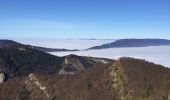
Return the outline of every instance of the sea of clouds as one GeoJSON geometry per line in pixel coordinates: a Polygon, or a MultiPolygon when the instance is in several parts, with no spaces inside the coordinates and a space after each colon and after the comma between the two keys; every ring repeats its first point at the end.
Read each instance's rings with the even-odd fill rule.
{"type": "Polygon", "coordinates": [[[78,49],[83,50],[93,46],[99,45],[112,42],[116,40],[114,39],[69,39],[53,38],[12,38],[12,40],[14,40],[20,43],[27,44],[35,46],[47,47],[52,48],[58,48],[73,49],[78,49]]]}
{"type": "Polygon", "coordinates": [[[86,56],[101,57],[114,59],[118,59],[118,58],[126,56],[127,57],[131,57],[136,58],[143,59],[153,62],[157,64],[160,64],[167,67],[170,67],[170,46],[154,46],[150,47],[141,47],[125,48],[112,48],[108,49],[94,50],[81,51],[69,52],[51,52],[49,53],[55,55],[59,56],[63,56],[71,54],[74,54],[82,56],[86,56]]]}
{"type": "Polygon", "coordinates": [[[124,56],[138,58],[147,60],[153,62],[157,64],[160,64],[167,67],[170,67],[170,46],[155,46],[145,47],[121,48],[115,48],[96,50],[85,50],[85,49],[93,46],[100,45],[105,43],[109,43],[114,41],[116,40],[100,40],[90,39],[92,40],[86,39],[45,39],[47,38],[42,39],[38,39],[34,38],[32,39],[28,38],[30,39],[12,39],[14,40],[21,43],[33,45],[38,46],[53,48],[57,48],[76,49],[80,49],[81,51],[63,52],[48,52],[51,54],[59,56],[63,56],[71,54],[74,54],[82,56],[102,57],[106,58],[117,59],[124,56]]]}

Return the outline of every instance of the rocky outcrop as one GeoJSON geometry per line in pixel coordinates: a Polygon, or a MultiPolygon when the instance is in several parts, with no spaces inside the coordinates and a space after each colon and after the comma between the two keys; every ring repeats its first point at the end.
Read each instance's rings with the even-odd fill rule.
{"type": "Polygon", "coordinates": [[[101,63],[106,64],[114,62],[114,60],[102,58],[97,58],[91,57],[81,56],[73,55],[74,54],[70,55],[64,57],[64,61],[62,63],[62,68],[59,72],[59,74],[74,74],[79,72],[83,70],[91,68],[94,64],[99,63],[101,63]]]}
{"type": "Polygon", "coordinates": [[[4,82],[5,77],[4,73],[0,72],[0,83],[4,82]]]}
{"type": "Polygon", "coordinates": [[[43,85],[43,82],[42,84],[38,78],[37,78],[35,74],[31,73],[28,78],[29,79],[26,79],[25,83],[26,85],[29,89],[29,91],[34,91],[35,88],[37,90],[35,91],[40,91],[42,94],[43,92],[43,94],[46,98],[46,100],[50,100],[50,97],[48,93],[45,85],[43,85]]]}
{"type": "Polygon", "coordinates": [[[59,73],[60,74],[74,74],[82,70],[87,69],[94,65],[94,64],[97,62],[92,59],[87,57],[82,57],[74,55],[67,55],[69,56],[66,56],[65,55],[64,60],[62,64],[62,68],[59,73]]]}

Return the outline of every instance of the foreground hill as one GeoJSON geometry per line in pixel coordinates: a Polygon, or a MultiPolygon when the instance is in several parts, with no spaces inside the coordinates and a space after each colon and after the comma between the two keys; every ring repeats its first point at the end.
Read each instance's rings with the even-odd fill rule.
{"type": "Polygon", "coordinates": [[[2,72],[3,79],[1,78],[0,80],[8,80],[11,78],[17,77],[20,76],[26,76],[30,74],[30,73],[53,74],[73,74],[78,72],[81,70],[87,69],[93,66],[93,64],[97,63],[98,62],[103,62],[103,59],[106,63],[111,61],[113,60],[99,58],[85,57],[73,55],[63,56],[65,57],[60,57],[54,56],[49,54],[35,49],[31,46],[23,45],[14,45],[12,46],[11,46],[3,48],[0,49],[0,75],[2,72]]]}
{"type": "Polygon", "coordinates": [[[97,63],[88,69],[73,75],[52,75],[33,73],[29,74],[29,76],[21,77],[17,77],[10,80],[1,84],[0,85],[0,99],[3,100],[169,100],[168,97],[170,97],[170,69],[164,67],[160,65],[156,65],[147,61],[130,58],[121,58],[115,62],[106,64],[101,63],[97,63]]]}
{"type": "MultiPolygon", "coordinates": [[[[54,52],[67,51],[79,51],[76,49],[72,50],[66,49],[61,49],[51,48],[41,47],[35,46],[31,46],[33,48],[40,51],[47,52],[54,52]]],[[[19,43],[12,40],[0,40],[0,48],[3,48],[13,46],[15,45],[19,47],[19,46],[23,46],[24,44],[19,43]]],[[[27,45],[28,46],[29,46],[31,45],[27,45]]],[[[25,46],[26,46],[26,45],[25,45],[25,46]]]]}
{"type": "Polygon", "coordinates": [[[114,42],[106,44],[104,44],[100,46],[95,46],[88,49],[101,49],[110,48],[125,47],[139,47],[154,46],[159,46],[166,45],[170,45],[170,40],[162,39],[122,39],[118,40],[114,42]]]}

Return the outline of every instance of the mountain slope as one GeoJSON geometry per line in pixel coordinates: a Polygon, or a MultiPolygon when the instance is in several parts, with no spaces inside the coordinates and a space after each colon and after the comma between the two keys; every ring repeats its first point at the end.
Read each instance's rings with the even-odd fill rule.
{"type": "Polygon", "coordinates": [[[21,44],[11,40],[0,40],[0,48],[8,47],[12,45],[21,45],[21,44]]]}
{"type": "MultiPolygon", "coordinates": [[[[49,54],[35,49],[30,46],[22,45],[16,45],[12,46],[3,48],[0,49],[0,72],[4,73],[7,79],[19,76],[26,76],[30,74],[31,73],[53,74],[73,74],[78,72],[81,70],[87,69],[93,66],[94,63],[101,62],[95,60],[98,59],[104,60],[101,58],[81,57],[82,56],[71,55],[63,57],[59,57],[55,56],[49,54]]],[[[107,62],[109,62],[113,60],[105,59],[104,59],[107,62]]]]}
{"type": "Polygon", "coordinates": [[[154,46],[169,45],[170,45],[170,40],[162,39],[122,39],[118,40],[114,42],[106,44],[104,44],[100,46],[95,46],[88,49],[101,49],[110,48],[125,47],[139,47],[154,46]]]}
{"type": "Polygon", "coordinates": [[[168,100],[168,94],[170,94],[169,87],[170,81],[169,83],[170,75],[170,71],[168,68],[164,68],[164,67],[160,65],[156,65],[143,60],[138,60],[131,58],[120,58],[116,63],[112,65],[111,73],[110,73],[113,78],[113,82],[114,82],[113,86],[117,91],[119,93],[122,100],[168,100]]]}
{"type": "MultiPolygon", "coordinates": [[[[74,49],[75,50],[63,49],[50,48],[35,46],[31,46],[33,48],[40,51],[47,52],[54,52],[67,51],[78,51],[80,50],[74,49]]],[[[23,46],[24,44],[19,43],[12,40],[0,40],[0,48],[3,48],[13,46],[15,45],[19,47],[19,46],[23,46]]],[[[29,46],[31,45],[27,45],[28,46],[29,46]]],[[[26,45],[25,45],[25,46],[26,46],[26,45]]]]}
{"type": "Polygon", "coordinates": [[[168,100],[168,95],[170,95],[170,69],[164,67],[160,65],[156,65],[143,60],[141,60],[130,58],[122,58],[111,64],[96,63],[93,67],[73,75],[60,75],[58,76],[42,74],[37,74],[33,73],[28,76],[20,78],[15,78],[6,82],[2,83],[0,86],[0,99],[5,100],[24,100],[39,100],[168,100]],[[14,88],[15,85],[15,90],[14,88]]]}

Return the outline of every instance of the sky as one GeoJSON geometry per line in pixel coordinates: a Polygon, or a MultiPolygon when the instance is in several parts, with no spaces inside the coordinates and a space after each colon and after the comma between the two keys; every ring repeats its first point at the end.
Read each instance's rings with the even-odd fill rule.
{"type": "Polygon", "coordinates": [[[37,38],[91,38],[108,39],[131,38],[163,38],[170,39],[170,0],[0,0],[0,38],[13,37],[26,38],[24,37],[37,38]]]}

